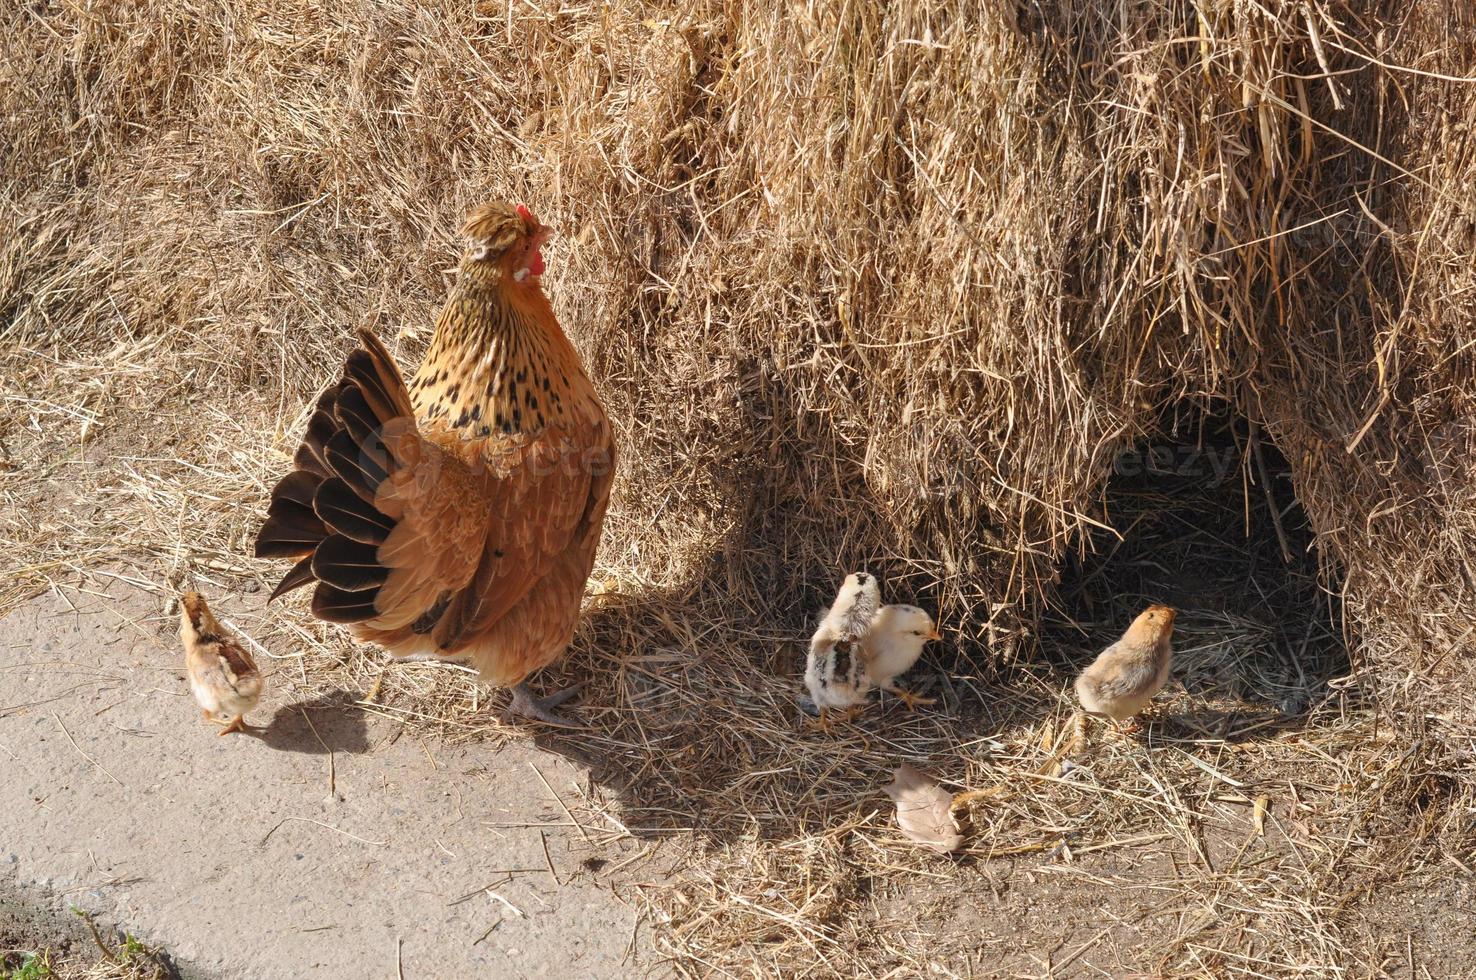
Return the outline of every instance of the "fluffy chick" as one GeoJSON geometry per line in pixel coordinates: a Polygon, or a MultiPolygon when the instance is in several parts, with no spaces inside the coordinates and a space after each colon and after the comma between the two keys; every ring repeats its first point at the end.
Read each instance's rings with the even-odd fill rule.
{"type": "Polygon", "coordinates": [[[915,664],[927,642],[941,639],[931,616],[923,610],[911,605],[894,604],[881,607],[876,613],[862,642],[864,670],[874,685],[895,695],[911,709],[920,704],[933,704],[937,699],[922,697],[897,686],[894,680],[915,664]]]}
{"type": "Polygon", "coordinates": [[[1083,710],[1090,714],[1108,717],[1117,725],[1137,715],[1165,685],[1169,675],[1172,656],[1171,639],[1176,610],[1162,605],[1151,605],[1137,617],[1120,639],[1105,649],[1077,679],[1075,688],[1083,710]]]}
{"type": "Polygon", "coordinates": [[[240,644],[226,634],[199,592],[189,592],[182,595],[180,635],[185,649],[186,663],[191,689],[206,718],[224,726],[219,735],[248,730],[243,716],[258,704],[263,687],[263,678],[253,659],[240,644]],[[227,721],[219,721],[218,715],[226,715],[227,721]]]}
{"type": "Polygon", "coordinates": [[[849,709],[862,703],[870,689],[871,683],[865,669],[861,642],[878,611],[880,604],[879,586],[874,576],[864,572],[855,572],[847,577],[812,638],[806,668],[805,681],[819,714],[821,728],[827,728],[829,711],[849,709]]]}

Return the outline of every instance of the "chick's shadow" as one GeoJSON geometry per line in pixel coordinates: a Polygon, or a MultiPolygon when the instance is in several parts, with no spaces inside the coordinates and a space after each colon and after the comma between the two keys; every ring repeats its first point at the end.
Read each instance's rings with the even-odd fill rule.
{"type": "Polygon", "coordinates": [[[315,698],[280,706],[267,726],[256,730],[257,738],[270,748],[281,751],[314,754],[340,753],[363,754],[369,750],[368,727],[364,712],[354,705],[359,695],[343,688],[315,698]]]}

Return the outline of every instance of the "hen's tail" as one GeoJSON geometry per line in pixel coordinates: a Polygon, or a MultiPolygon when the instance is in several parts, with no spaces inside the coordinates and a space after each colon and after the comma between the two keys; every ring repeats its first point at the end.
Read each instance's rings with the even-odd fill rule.
{"type": "Polygon", "coordinates": [[[414,413],[403,378],[390,353],[368,329],[359,330],[362,347],[347,358],[341,380],[322,393],[294,459],[294,469],[273,488],[267,519],[256,538],[255,553],[258,558],[299,558],[272,593],[271,599],[316,581],[311,610],[318,618],[339,623],[361,622],[376,617],[375,600],[390,571],[378,561],[378,548],[395,528],[398,519],[376,508],[376,489],[398,467],[386,443],[394,429],[414,431],[414,413]]]}

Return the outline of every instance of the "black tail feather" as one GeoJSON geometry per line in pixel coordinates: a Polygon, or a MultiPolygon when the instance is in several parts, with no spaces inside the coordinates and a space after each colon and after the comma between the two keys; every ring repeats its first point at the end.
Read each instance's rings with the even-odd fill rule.
{"type": "Polygon", "coordinates": [[[327,533],[326,529],[314,512],[291,500],[281,498],[272,502],[268,519],[259,533],[255,545],[255,555],[261,558],[297,557],[311,552],[327,533]]]}
{"type": "Polygon", "coordinates": [[[354,623],[374,618],[377,614],[374,604],[378,589],[353,592],[340,590],[329,584],[320,582],[314,592],[311,605],[312,612],[317,617],[326,621],[341,623],[354,623]]]}
{"type": "Polygon", "coordinates": [[[345,365],[345,380],[358,388],[371,411],[379,418],[391,418],[397,415],[396,401],[388,390],[375,368],[370,354],[364,350],[359,350],[351,354],[345,365]]]}
{"type": "Polygon", "coordinates": [[[281,479],[271,492],[271,498],[274,503],[281,499],[291,500],[311,508],[319,481],[312,473],[296,470],[281,479]]]}
{"type": "Polygon", "coordinates": [[[267,519],[258,535],[255,548],[258,558],[299,558],[271,594],[271,600],[316,580],[311,609],[320,619],[351,624],[376,617],[374,602],[390,571],[378,562],[378,548],[394,529],[395,521],[374,508],[375,491],[394,468],[380,434],[388,422],[413,413],[403,380],[384,346],[366,330],[360,333],[366,349],[355,350],[346,360],[342,379],[321,393],[294,459],[294,469],[273,488],[267,519]]]}
{"type": "Polygon", "coordinates": [[[305,505],[287,497],[279,497],[271,501],[268,512],[268,523],[274,523],[279,532],[297,540],[320,540],[329,532],[310,504],[305,505]]]}
{"type": "Polygon", "coordinates": [[[340,534],[333,534],[322,541],[313,554],[312,571],[319,581],[345,591],[360,592],[382,586],[390,571],[377,561],[377,546],[357,542],[340,534]]]}
{"type": "Polygon", "coordinates": [[[340,395],[334,409],[335,417],[349,434],[352,441],[360,446],[377,444],[380,440],[377,434],[377,421],[362,393],[356,387],[350,386],[340,395]]]}
{"type": "Polygon", "coordinates": [[[314,510],[321,521],[337,533],[362,543],[377,545],[382,544],[394,527],[394,522],[354,493],[341,478],[334,477],[319,484],[313,503],[314,510]]]}
{"type": "Polygon", "coordinates": [[[281,596],[315,580],[311,567],[314,555],[308,554],[297,562],[277,586],[269,597],[268,602],[274,601],[281,596]]]}
{"type": "Polygon", "coordinates": [[[312,416],[303,440],[294,456],[294,466],[300,471],[308,472],[320,478],[332,475],[332,469],[326,458],[325,445],[335,432],[337,425],[333,417],[329,412],[318,410],[312,416]]]}
{"type": "Polygon", "coordinates": [[[339,477],[365,501],[372,504],[378,487],[387,477],[387,462],[385,454],[381,448],[356,445],[346,430],[339,430],[328,443],[327,456],[335,474],[339,477]]]}

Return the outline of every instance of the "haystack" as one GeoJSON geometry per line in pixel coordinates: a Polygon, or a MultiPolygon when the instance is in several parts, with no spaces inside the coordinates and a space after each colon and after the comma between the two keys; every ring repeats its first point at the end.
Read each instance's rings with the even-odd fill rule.
{"type": "Polygon", "coordinates": [[[14,4],[0,17],[0,311],[9,499],[18,512],[44,512],[46,459],[128,445],[133,463],[97,480],[94,510],[5,526],[12,600],[76,564],[191,561],[242,578],[266,574],[242,556],[265,491],[360,324],[372,324],[410,364],[420,356],[455,261],[459,217],[489,196],[524,201],[564,234],[549,250],[548,289],[617,419],[623,459],[600,571],[697,649],[737,642],[745,668],[771,669],[846,568],[868,566],[959,634],[949,662],[980,673],[1039,652],[1041,624],[1075,607],[1059,586],[1133,534],[1108,497],[1121,458],[1154,445],[1193,445],[1204,427],[1232,434],[1240,518],[1173,561],[1212,563],[1251,540],[1314,566],[1314,589],[1297,594],[1347,646],[1353,685],[1409,728],[1454,737],[1476,694],[1476,422],[1476,50],[1469,7],[1441,2],[1094,3],[512,4],[106,2],[14,4]],[[152,513],[119,536],[109,510],[152,513]],[[189,508],[192,544],[178,541],[176,509],[189,508]],[[1290,479],[1278,487],[1263,468],[1274,454],[1290,479]],[[1293,503],[1306,513],[1306,534],[1286,526],[1293,503]]]}

